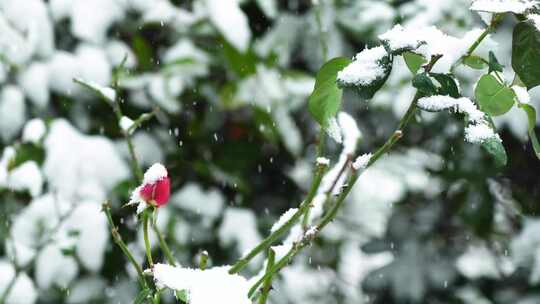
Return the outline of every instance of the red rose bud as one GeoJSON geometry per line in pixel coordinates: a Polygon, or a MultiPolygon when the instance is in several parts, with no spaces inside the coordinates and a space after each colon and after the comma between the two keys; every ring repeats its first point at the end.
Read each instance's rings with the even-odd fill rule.
{"type": "Polygon", "coordinates": [[[156,163],[147,170],[144,175],[143,183],[133,191],[129,204],[138,204],[137,213],[142,212],[149,205],[160,207],[168,203],[170,195],[170,180],[166,169],[163,165],[156,163]]]}
{"type": "Polygon", "coordinates": [[[170,195],[170,181],[169,177],[165,177],[161,179],[152,184],[146,184],[140,189],[139,194],[142,199],[149,203],[154,204],[158,207],[164,205],[168,202],[170,195]]]}

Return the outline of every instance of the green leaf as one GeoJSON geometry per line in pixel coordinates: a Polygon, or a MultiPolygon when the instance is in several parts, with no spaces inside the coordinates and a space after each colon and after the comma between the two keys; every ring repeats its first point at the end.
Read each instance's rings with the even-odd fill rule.
{"type": "Polygon", "coordinates": [[[501,141],[495,138],[491,138],[491,139],[484,141],[481,145],[492,157],[497,167],[504,167],[507,163],[507,155],[504,146],[503,146],[501,141]]]}
{"type": "Polygon", "coordinates": [[[378,62],[382,67],[384,71],[384,76],[374,81],[370,84],[366,86],[357,86],[358,92],[360,97],[367,100],[372,98],[375,94],[385,83],[391,73],[393,60],[393,56],[388,55],[384,57],[378,62]]]}
{"type": "Polygon", "coordinates": [[[349,58],[339,57],[332,59],[323,65],[317,74],[314,90],[309,98],[308,105],[309,110],[312,115],[323,128],[326,128],[330,118],[334,117],[339,110],[341,103],[342,89],[338,87],[336,80],[337,76],[336,74],[352,62],[349,58]]]}
{"type": "Polygon", "coordinates": [[[437,80],[441,86],[438,91],[438,94],[443,95],[447,95],[456,98],[460,98],[459,89],[453,75],[449,74],[430,73],[430,77],[431,76],[437,80]]]}
{"type": "Polygon", "coordinates": [[[239,77],[243,78],[256,73],[256,69],[257,59],[255,53],[250,49],[245,53],[240,52],[234,47],[226,41],[223,41],[223,52],[226,60],[230,69],[236,73],[239,77]]]}
{"type": "Polygon", "coordinates": [[[377,65],[382,68],[383,74],[377,78],[367,84],[357,84],[343,83],[338,80],[338,85],[341,87],[353,87],[357,89],[357,92],[360,98],[368,100],[372,98],[375,94],[384,84],[388,78],[392,69],[393,57],[385,48],[386,54],[376,61],[377,65]]]}
{"type": "Polygon", "coordinates": [[[133,303],[133,304],[137,304],[148,303],[146,302],[150,299],[151,291],[151,290],[147,288],[141,290],[135,299],[133,303]]]}
{"type": "Polygon", "coordinates": [[[534,107],[528,104],[523,104],[523,103],[518,106],[521,108],[526,112],[528,120],[528,132],[533,148],[534,151],[538,159],[540,159],[540,144],[537,137],[534,129],[536,124],[536,111],[534,107]]]}
{"type": "Polygon", "coordinates": [[[175,291],[176,298],[179,299],[185,303],[188,303],[187,291],[185,290],[175,291]]]}
{"type": "Polygon", "coordinates": [[[404,52],[402,56],[407,66],[413,75],[416,75],[418,71],[427,61],[424,57],[418,54],[411,52],[404,52]]]}
{"type": "Polygon", "coordinates": [[[493,116],[499,116],[509,111],[512,107],[514,103],[515,94],[513,90],[500,83],[493,75],[485,74],[487,75],[482,76],[476,85],[475,94],[476,99],[480,106],[481,110],[493,116]]]}
{"type": "Polygon", "coordinates": [[[154,66],[153,59],[152,48],[146,40],[141,35],[135,35],[132,41],[132,48],[137,58],[137,62],[138,66],[141,70],[150,70],[154,66]]]}
{"type": "Polygon", "coordinates": [[[17,145],[15,147],[16,151],[15,156],[8,164],[7,169],[9,171],[28,161],[35,161],[38,165],[42,165],[44,161],[45,157],[45,153],[44,149],[38,146],[28,143],[17,145]]]}
{"type": "Polygon", "coordinates": [[[516,73],[526,86],[530,89],[540,84],[540,57],[540,32],[531,21],[523,21],[514,26],[512,48],[512,67],[516,73]]]}
{"type": "Polygon", "coordinates": [[[488,73],[491,73],[495,71],[498,72],[503,72],[503,68],[504,66],[499,63],[496,57],[492,51],[490,51],[489,54],[489,59],[488,64],[489,68],[488,73]]]}
{"type": "Polygon", "coordinates": [[[488,66],[483,58],[480,57],[475,55],[471,55],[469,56],[464,58],[463,63],[471,68],[480,70],[485,68],[488,66]]]}
{"type": "Polygon", "coordinates": [[[425,96],[428,96],[437,95],[438,93],[437,87],[436,87],[431,79],[428,74],[424,72],[425,73],[418,74],[413,78],[412,83],[413,87],[414,87],[425,96]]]}

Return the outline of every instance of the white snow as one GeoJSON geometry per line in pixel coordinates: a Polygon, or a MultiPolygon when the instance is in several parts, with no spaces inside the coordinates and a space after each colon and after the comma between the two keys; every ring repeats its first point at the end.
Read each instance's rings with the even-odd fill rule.
{"type": "Polygon", "coordinates": [[[136,66],[137,60],[135,55],[128,45],[123,42],[119,40],[112,40],[107,43],[106,47],[106,51],[107,57],[112,66],[119,66],[126,57],[126,60],[124,66],[127,68],[133,68],[136,66]]]}
{"type": "Polygon", "coordinates": [[[192,212],[201,216],[204,225],[210,226],[221,214],[225,205],[225,196],[217,189],[213,189],[203,190],[200,185],[189,181],[183,188],[172,195],[170,200],[172,204],[178,207],[178,208],[192,212]]]}
{"type": "Polygon", "coordinates": [[[384,57],[388,55],[383,46],[379,46],[371,49],[367,48],[356,55],[352,62],[337,74],[337,80],[343,84],[347,85],[364,86],[371,84],[374,81],[384,76],[385,71],[379,63],[384,57]]]}
{"type": "Polygon", "coordinates": [[[102,86],[97,83],[93,81],[87,80],[85,80],[81,78],[75,78],[76,81],[84,84],[104,98],[109,102],[115,102],[116,92],[110,87],[108,87],[102,86]]]}
{"type": "Polygon", "coordinates": [[[66,220],[63,225],[60,233],[65,234],[70,231],[77,231],[78,235],[74,243],[78,259],[84,268],[93,273],[98,273],[101,269],[104,262],[106,249],[109,244],[110,233],[106,219],[101,209],[101,201],[83,201],[77,205],[75,209],[66,220]]]}
{"type": "Polygon", "coordinates": [[[155,264],[153,271],[155,280],[158,285],[167,287],[174,290],[187,290],[189,303],[194,304],[226,303],[245,304],[251,303],[247,295],[250,287],[247,280],[241,276],[236,274],[232,275],[228,273],[229,266],[215,267],[205,270],[176,267],[164,264],[155,264]]]}
{"type": "Polygon", "coordinates": [[[418,107],[428,111],[432,111],[451,110],[458,113],[466,114],[469,124],[465,129],[465,141],[475,144],[480,144],[487,140],[492,139],[501,140],[498,134],[490,127],[485,119],[485,114],[477,108],[475,104],[469,99],[465,97],[455,98],[448,96],[437,95],[435,96],[421,98],[418,102],[418,107]]]}
{"type": "Polygon", "coordinates": [[[143,185],[152,184],[153,184],[162,179],[167,177],[168,173],[166,169],[163,165],[159,163],[155,163],[144,173],[143,184],[143,185]]]}
{"type": "Polygon", "coordinates": [[[318,226],[313,226],[309,228],[308,228],[304,235],[304,238],[309,240],[314,238],[317,234],[319,231],[317,227],[318,226]]]}
{"type": "Polygon", "coordinates": [[[355,169],[353,170],[358,170],[366,168],[368,164],[371,159],[372,155],[371,153],[366,153],[368,154],[363,154],[357,157],[355,161],[353,162],[352,167],[355,169]]]}
{"type": "Polygon", "coordinates": [[[336,118],[334,117],[333,117],[329,119],[327,128],[326,129],[327,134],[335,141],[338,143],[342,143],[343,139],[342,138],[340,126],[339,126],[336,118]]]}
{"type": "Polygon", "coordinates": [[[515,85],[511,87],[514,92],[515,93],[517,98],[520,103],[524,103],[526,104],[530,103],[531,99],[531,98],[527,89],[521,86],[520,86],[515,85]]]}
{"type": "Polygon", "coordinates": [[[539,32],[540,30],[540,15],[538,14],[530,14],[526,17],[531,21],[532,21],[535,26],[539,32]]]}
{"type": "Polygon", "coordinates": [[[238,253],[242,254],[242,255],[250,250],[261,241],[261,237],[257,229],[257,220],[252,210],[230,207],[225,210],[220,228],[218,233],[221,246],[227,246],[236,245],[238,253]]]}
{"type": "Polygon", "coordinates": [[[381,35],[379,35],[379,39],[386,42],[392,51],[407,49],[415,50],[423,43],[425,43],[424,37],[422,31],[417,29],[411,30],[407,30],[399,24],[397,24],[390,30],[381,35]]]}
{"type": "Polygon", "coordinates": [[[0,135],[3,141],[6,142],[13,139],[24,125],[26,116],[26,106],[23,93],[17,86],[11,85],[5,85],[0,94],[0,135]]]}
{"type": "Polygon", "coordinates": [[[3,14],[0,14],[0,32],[3,34],[0,37],[0,53],[2,53],[6,61],[10,64],[20,65],[28,61],[33,54],[33,48],[23,35],[20,33],[10,25],[10,21],[5,18],[3,14]]]}
{"type": "Polygon", "coordinates": [[[71,31],[76,37],[89,42],[97,44],[100,44],[104,42],[106,38],[106,33],[108,29],[114,22],[122,19],[124,15],[124,12],[118,1],[104,0],[94,0],[90,1],[84,0],[74,0],[71,9],[71,31]]]}
{"type": "Polygon", "coordinates": [[[49,187],[69,198],[80,195],[88,199],[92,198],[98,201],[104,200],[107,192],[120,182],[129,177],[129,170],[126,163],[115,149],[113,143],[108,139],[102,136],[87,136],[80,133],[68,122],[62,119],[57,119],[50,124],[49,132],[44,142],[46,156],[43,166],[43,171],[48,181],[49,187]]]}
{"type": "MultiPolygon", "coordinates": [[[[38,296],[38,292],[32,280],[25,272],[21,272],[18,276],[6,300],[6,304],[32,304],[36,302],[38,296]]],[[[0,277],[0,294],[3,295],[8,285],[12,280],[15,274],[15,270],[13,266],[5,260],[1,259],[0,262],[0,273],[2,274],[0,277]]]]}
{"type": "Polygon", "coordinates": [[[251,38],[251,33],[248,22],[248,18],[240,8],[238,0],[206,0],[205,2],[210,20],[225,38],[232,45],[241,52],[247,51],[251,38]]]}
{"type": "Polygon", "coordinates": [[[42,119],[36,118],[29,120],[26,124],[23,129],[22,141],[28,143],[39,144],[46,132],[46,128],[45,124],[42,119]]]}
{"type": "Polygon", "coordinates": [[[26,190],[30,193],[33,198],[41,194],[42,189],[44,181],[43,180],[42,174],[36,162],[34,161],[27,161],[12,170],[8,173],[7,186],[10,189],[16,191],[21,191],[26,190]]]}
{"type": "MultiPolygon", "coordinates": [[[[0,2],[2,14],[8,21],[8,23],[14,27],[17,32],[21,33],[26,41],[29,52],[35,55],[46,57],[50,56],[54,49],[54,39],[53,26],[48,14],[47,8],[44,2],[39,0],[28,0],[24,1],[12,0],[4,0],[0,2]]],[[[20,49],[16,51],[25,53],[25,50],[20,49]]]]}
{"type": "Polygon", "coordinates": [[[273,233],[283,226],[286,223],[292,218],[294,214],[298,212],[298,209],[296,208],[291,208],[282,214],[277,222],[275,222],[271,228],[271,233],[273,233]]]}
{"type": "Polygon", "coordinates": [[[522,14],[535,5],[538,1],[524,0],[474,0],[471,5],[470,9],[474,11],[488,12],[493,13],[501,13],[510,12],[518,14],[522,14]]]}
{"type": "Polygon", "coordinates": [[[63,254],[61,248],[53,244],[45,247],[38,255],[35,262],[36,282],[39,288],[46,289],[53,287],[67,288],[70,283],[75,279],[78,273],[78,266],[75,260],[71,257],[63,254]]]}
{"type": "MultiPolygon", "coordinates": [[[[78,45],[74,53],[70,53],[63,51],[56,51],[48,60],[49,79],[54,79],[54,81],[50,81],[49,85],[52,90],[57,93],[70,96],[78,93],[88,91],[78,84],[74,83],[73,79],[78,78],[91,81],[90,83],[98,92],[111,82],[111,65],[107,57],[105,50],[96,46],[82,43],[78,45]]],[[[112,100],[112,93],[110,89],[106,89],[100,92],[112,100]]]]}
{"type": "Polygon", "coordinates": [[[18,83],[19,85],[26,95],[34,105],[40,108],[43,108],[47,106],[49,102],[49,72],[47,64],[39,62],[34,62],[18,74],[18,83]]]}
{"type": "Polygon", "coordinates": [[[472,245],[467,248],[467,251],[456,260],[456,266],[459,272],[460,272],[466,277],[472,279],[477,279],[483,277],[497,279],[500,275],[497,266],[498,261],[491,251],[483,245],[472,245]]]}
{"type": "Polygon", "coordinates": [[[338,115],[338,123],[340,127],[343,138],[343,148],[342,153],[349,155],[354,154],[358,141],[361,137],[361,133],[358,127],[354,118],[345,112],[339,112],[338,115]]]}
{"type": "Polygon", "coordinates": [[[348,158],[347,154],[342,153],[339,158],[337,163],[326,173],[321,182],[318,192],[319,194],[326,193],[332,191],[332,195],[336,195],[340,193],[342,189],[341,189],[344,184],[346,178],[346,174],[342,174],[341,178],[338,178],[339,174],[346,163],[348,158]],[[332,188],[335,182],[335,185],[333,189],[332,188]]]}
{"type": "MultiPolygon", "coordinates": [[[[398,24],[391,30],[379,36],[380,39],[386,41],[392,50],[398,50],[402,48],[411,48],[414,52],[419,54],[428,60],[435,55],[443,55],[432,68],[432,72],[441,73],[448,73],[452,65],[465,54],[474,41],[481,35],[482,30],[478,29],[474,29],[467,32],[460,38],[447,35],[434,26],[412,26],[404,27],[398,24]]],[[[491,42],[488,37],[485,42],[491,42]]],[[[483,51],[480,49],[475,52],[483,51]]]]}
{"type": "Polygon", "coordinates": [[[128,117],[126,116],[122,116],[119,122],[119,125],[121,129],[125,132],[126,132],[134,125],[134,121],[128,117]]]}
{"type": "Polygon", "coordinates": [[[480,144],[488,140],[493,139],[500,141],[502,141],[499,136],[499,135],[495,133],[491,127],[484,123],[479,124],[471,124],[465,128],[465,140],[471,143],[476,144],[480,144]]]}
{"type": "Polygon", "coordinates": [[[330,160],[328,158],[322,157],[318,157],[316,160],[316,164],[320,166],[328,166],[330,164],[330,160]]]}
{"type": "Polygon", "coordinates": [[[480,122],[484,121],[485,114],[477,108],[475,104],[468,98],[464,97],[458,98],[454,98],[449,96],[439,95],[434,96],[426,97],[421,98],[418,102],[418,107],[427,111],[434,111],[451,110],[455,112],[467,115],[470,122],[480,122]]]}
{"type": "Polygon", "coordinates": [[[290,244],[285,244],[274,246],[271,247],[275,254],[275,260],[278,261],[287,255],[287,254],[292,248],[292,244],[288,243],[290,244]]]}

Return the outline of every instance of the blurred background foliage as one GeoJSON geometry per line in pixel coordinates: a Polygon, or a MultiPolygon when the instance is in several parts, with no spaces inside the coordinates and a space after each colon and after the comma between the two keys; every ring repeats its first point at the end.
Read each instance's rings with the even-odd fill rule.
{"type": "MultiPolygon", "coordinates": [[[[112,201],[115,223],[142,263],[144,256],[142,237],[138,231],[132,208],[121,208],[136,185],[129,172],[127,148],[117,121],[108,104],[71,82],[75,76],[110,86],[113,69],[127,53],[127,73],[119,77],[123,114],[134,119],[158,106],[157,116],[134,133],[135,148],[145,168],[157,161],[166,165],[172,178],[172,202],[160,211],[158,221],[181,265],[195,265],[199,251],[208,250],[213,265],[229,264],[269,233],[272,223],[287,209],[298,205],[311,178],[318,127],[308,113],[306,101],[313,87],[315,73],[325,60],[320,40],[327,44],[327,58],[349,56],[377,43],[377,36],[398,23],[411,26],[435,25],[457,37],[474,28],[485,27],[480,17],[469,10],[470,1],[417,0],[391,1],[369,0],[295,0],[195,1],[80,0],[3,0],[0,5],[0,149],[3,153],[0,177],[0,296],[13,281],[6,303],[130,303],[137,293],[135,275],[118,248],[112,245],[99,205],[106,199],[112,201]],[[44,120],[47,130],[36,141],[25,135],[30,119],[44,120]]],[[[276,279],[270,302],[275,303],[540,303],[540,222],[537,218],[540,199],[540,166],[526,138],[526,118],[521,112],[513,112],[495,121],[509,156],[509,165],[499,170],[481,149],[463,142],[462,122],[451,115],[419,113],[396,148],[363,176],[335,222],[276,279]]],[[[343,109],[355,117],[363,135],[358,152],[371,152],[388,138],[413,95],[408,70],[400,59],[386,85],[371,101],[362,100],[353,92],[345,91],[343,109]]],[[[495,52],[505,68],[506,79],[513,79],[510,62],[511,30],[516,21],[508,16],[484,48],[495,52]]],[[[456,73],[467,96],[481,72],[462,67],[456,73]]],[[[330,140],[327,144],[328,158],[336,158],[339,147],[330,140]]],[[[244,274],[248,276],[259,271],[260,258],[244,274]]],[[[540,95],[532,90],[533,101],[537,106],[540,95]]]]}

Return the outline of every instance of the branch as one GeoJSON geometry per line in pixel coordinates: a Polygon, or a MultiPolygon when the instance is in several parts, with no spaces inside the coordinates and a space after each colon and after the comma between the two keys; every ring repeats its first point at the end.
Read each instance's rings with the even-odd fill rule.
{"type": "Polygon", "coordinates": [[[111,234],[115,243],[119,246],[122,251],[136,270],[138,274],[139,278],[139,282],[143,288],[147,288],[147,284],[143,274],[142,268],[139,265],[118,232],[118,228],[114,224],[112,217],[109,203],[105,202],[102,206],[102,210],[105,212],[109,225],[111,229],[111,234]]]}

